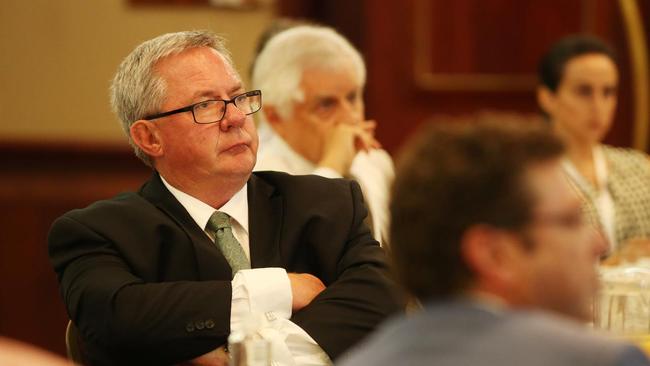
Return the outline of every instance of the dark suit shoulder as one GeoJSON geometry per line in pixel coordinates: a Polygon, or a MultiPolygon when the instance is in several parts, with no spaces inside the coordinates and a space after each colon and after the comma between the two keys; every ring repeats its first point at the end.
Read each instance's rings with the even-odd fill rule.
{"type": "Polygon", "coordinates": [[[149,251],[158,248],[155,244],[167,241],[187,240],[186,235],[178,227],[173,219],[140,194],[135,192],[126,192],[109,199],[97,201],[84,208],[75,209],[64,214],[53,222],[48,236],[50,255],[60,250],[65,250],[67,254],[79,248],[85,248],[88,243],[99,242],[111,243],[110,247],[116,248],[125,256],[130,253],[134,258],[141,255],[145,255],[155,258],[149,251]],[[131,245],[134,240],[147,245],[131,245]]]}
{"type": "Polygon", "coordinates": [[[95,222],[108,219],[112,222],[130,222],[134,220],[139,221],[151,216],[153,212],[158,212],[155,206],[141,195],[135,192],[125,192],[117,195],[110,199],[100,200],[93,203],[84,208],[76,209],[70,211],[63,215],[62,218],[69,218],[77,221],[86,222],[86,221],[95,222]]]}
{"type": "Polygon", "coordinates": [[[123,192],[111,198],[102,200],[96,201],[83,208],[71,210],[66,214],[74,216],[92,214],[95,212],[100,211],[121,209],[140,206],[146,201],[141,196],[134,192],[123,192]]]}

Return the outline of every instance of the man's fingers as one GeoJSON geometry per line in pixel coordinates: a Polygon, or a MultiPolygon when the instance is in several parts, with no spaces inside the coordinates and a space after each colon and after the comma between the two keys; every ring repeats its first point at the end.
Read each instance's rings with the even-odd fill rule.
{"type": "Polygon", "coordinates": [[[355,135],[355,147],[356,151],[368,151],[372,149],[381,148],[381,144],[374,138],[373,134],[369,133],[362,129],[358,129],[355,135]]]}
{"type": "Polygon", "coordinates": [[[229,363],[229,357],[225,350],[225,346],[222,346],[194,359],[185,362],[180,364],[182,366],[227,366],[229,363]]]}
{"type": "Polygon", "coordinates": [[[364,131],[368,132],[374,135],[377,125],[376,121],[372,120],[368,120],[366,121],[362,121],[361,126],[362,127],[364,131]]]}

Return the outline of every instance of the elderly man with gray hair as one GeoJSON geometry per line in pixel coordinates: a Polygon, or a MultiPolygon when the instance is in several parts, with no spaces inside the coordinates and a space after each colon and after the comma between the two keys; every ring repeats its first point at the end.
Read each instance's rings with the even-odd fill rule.
{"type": "Polygon", "coordinates": [[[272,37],[261,51],[254,65],[252,74],[253,85],[265,93],[265,106],[260,118],[260,152],[255,170],[276,170],[298,175],[314,174],[332,178],[349,177],[354,179],[360,184],[370,212],[369,223],[377,240],[384,244],[387,240],[388,211],[387,206],[389,188],[394,176],[393,162],[374,137],[376,122],[365,120],[362,95],[366,74],[364,62],[358,51],[343,37],[331,28],[310,25],[292,27],[272,37]]]}
{"type": "Polygon", "coordinates": [[[138,156],[153,169],[151,178],[136,192],[125,193],[66,214],[54,222],[49,237],[49,253],[69,316],[79,330],[87,365],[165,365],[183,362],[200,365],[218,365],[227,362],[223,348],[231,331],[240,329],[247,318],[257,316],[265,320],[256,334],[271,343],[273,365],[326,365],[373,330],[387,315],[400,309],[400,302],[386,273],[385,255],[364,224],[366,213],[359,186],[355,182],[311,176],[296,177],[276,172],[251,173],[256,161],[258,137],[251,115],[261,109],[262,92],[245,88],[220,38],[207,30],[165,34],[140,44],[119,66],[111,88],[113,106],[138,156]]]}

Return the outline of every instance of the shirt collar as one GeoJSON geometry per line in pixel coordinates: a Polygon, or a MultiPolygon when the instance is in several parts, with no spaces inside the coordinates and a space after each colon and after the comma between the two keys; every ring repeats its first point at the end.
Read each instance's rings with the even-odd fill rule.
{"type": "Polygon", "coordinates": [[[477,290],[468,290],[460,295],[458,298],[461,301],[467,302],[472,304],[489,312],[497,314],[502,312],[506,310],[509,306],[506,300],[494,294],[485,291],[477,290]]]}
{"type": "MultiPolygon", "coordinates": [[[[160,177],[163,183],[172,194],[181,204],[187,211],[200,228],[205,229],[210,216],[216,211],[213,207],[190,195],[170,185],[161,175],[160,177]]],[[[248,233],[248,212],[247,185],[246,183],[234,196],[221,207],[218,210],[227,214],[234,220],[248,233]]]]}

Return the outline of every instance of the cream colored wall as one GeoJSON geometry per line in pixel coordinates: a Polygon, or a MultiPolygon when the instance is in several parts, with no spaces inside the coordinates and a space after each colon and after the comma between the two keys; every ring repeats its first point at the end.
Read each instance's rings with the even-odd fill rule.
{"type": "Polygon", "coordinates": [[[0,129],[0,141],[56,141],[116,143],[125,141],[118,122],[110,110],[108,99],[108,84],[119,62],[139,43],[162,33],[191,29],[211,29],[226,37],[236,65],[245,79],[256,39],[272,18],[272,9],[268,6],[251,11],[236,11],[208,7],[148,6],[132,7],[124,0],[3,0],[0,4],[0,129]]]}

